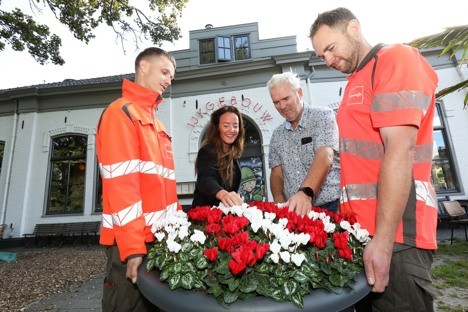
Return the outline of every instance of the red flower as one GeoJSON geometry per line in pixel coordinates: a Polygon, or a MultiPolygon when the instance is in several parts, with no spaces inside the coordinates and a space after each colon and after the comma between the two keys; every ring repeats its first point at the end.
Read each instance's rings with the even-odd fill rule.
{"type": "Polygon", "coordinates": [[[230,260],[228,264],[229,267],[232,273],[236,275],[237,274],[243,270],[244,270],[246,266],[245,263],[239,263],[233,260],[230,260]]]}
{"type": "Polygon", "coordinates": [[[268,244],[258,244],[256,248],[255,255],[257,260],[261,260],[269,250],[270,249],[270,245],[268,244]]]}
{"type": "Polygon", "coordinates": [[[337,232],[333,234],[333,238],[335,246],[338,249],[343,249],[347,247],[348,241],[348,233],[346,232],[339,233],[337,232]]]}
{"type": "Polygon", "coordinates": [[[222,218],[223,214],[222,210],[215,208],[216,209],[211,209],[211,210],[208,214],[207,219],[208,223],[219,223],[222,218]]]}
{"type": "Polygon", "coordinates": [[[221,230],[221,226],[219,224],[215,223],[211,223],[206,226],[205,227],[206,232],[214,236],[216,236],[221,230]]]}
{"type": "Polygon", "coordinates": [[[343,249],[338,249],[338,251],[339,255],[345,259],[353,260],[352,253],[352,252],[351,248],[347,247],[343,249]]]}
{"type": "Polygon", "coordinates": [[[211,261],[215,261],[218,255],[218,249],[216,247],[212,247],[214,248],[206,249],[205,248],[204,253],[207,258],[211,261]]]}

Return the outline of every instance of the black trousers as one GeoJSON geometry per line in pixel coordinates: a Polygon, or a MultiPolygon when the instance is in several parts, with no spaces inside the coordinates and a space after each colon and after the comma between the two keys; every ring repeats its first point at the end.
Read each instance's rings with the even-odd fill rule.
{"type": "Polygon", "coordinates": [[[136,285],[131,282],[131,280],[125,277],[126,273],[126,264],[120,261],[120,254],[117,246],[111,246],[106,248],[107,263],[106,264],[106,274],[103,287],[102,312],[134,312],[159,311],[159,309],[143,296],[136,285]]]}

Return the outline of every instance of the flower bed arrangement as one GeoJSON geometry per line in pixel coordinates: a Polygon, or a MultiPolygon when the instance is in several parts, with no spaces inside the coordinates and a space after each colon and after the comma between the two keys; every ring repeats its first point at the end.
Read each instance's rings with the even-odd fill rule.
{"type": "Polygon", "coordinates": [[[279,301],[289,301],[298,307],[303,308],[303,297],[320,288],[339,294],[343,288],[352,287],[354,281],[363,268],[362,255],[364,246],[370,241],[369,233],[352,218],[313,207],[308,215],[303,217],[275,203],[255,202],[231,208],[221,207],[197,207],[190,210],[187,214],[182,211],[167,211],[166,216],[152,226],[156,241],[148,253],[147,270],[157,269],[160,273],[160,280],[167,283],[171,289],[183,288],[213,295],[221,306],[228,308],[230,304],[239,299],[248,300],[260,295],[279,301]]]}

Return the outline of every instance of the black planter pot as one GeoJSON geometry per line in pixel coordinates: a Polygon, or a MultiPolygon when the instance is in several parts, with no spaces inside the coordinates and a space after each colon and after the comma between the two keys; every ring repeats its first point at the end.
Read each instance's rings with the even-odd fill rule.
{"type": "Polygon", "coordinates": [[[362,298],[371,291],[371,287],[367,282],[364,272],[359,275],[353,288],[344,289],[341,294],[337,294],[331,293],[325,290],[315,290],[309,295],[304,298],[304,309],[298,308],[289,302],[278,302],[270,298],[259,296],[249,301],[239,300],[230,305],[229,311],[225,309],[218,304],[213,296],[203,294],[193,291],[189,291],[181,289],[171,290],[167,284],[160,281],[158,271],[147,272],[146,267],[146,261],[139,268],[137,284],[142,294],[154,304],[167,312],[193,311],[194,312],[254,312],[286,312],[291,311],[295,312],[302,311],[340,311],[351,306],[362,298]]]}

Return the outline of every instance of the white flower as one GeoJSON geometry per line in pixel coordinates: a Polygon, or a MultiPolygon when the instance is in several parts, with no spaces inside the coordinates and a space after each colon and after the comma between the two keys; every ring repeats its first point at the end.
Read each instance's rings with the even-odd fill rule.
{"type": "Polygon", "coordinates": [[[279,254],[277,253],[272,253],[274,254],[270,255],[270,259],[275,263],[277,264],[279,261],[279,254]]]}
{"type": "Polygon", "coordinates": [[[276,218],[276,214],[275,213],[265,212],[264,215],[265,219],[271,220],[271,221],[275,219],[276,218]]]}
{"type": "Polygon", "coordinates": [[[291,255],[291,259],[294,264],[299,267],[305,259],[305,255],[301,253],[302,254],[295,253],[291,255]]]}
{"type": "Polygon", "coordinates": [[[281,246],[276,239],[275,241],[274,239],[273,243],[270,244],[270,251],[275,254],[280,252],[279,251],[281,250],[281,246]]]}
{"type": "Polygon", "coordinates": [[[342,220],[340,223],[340,227],[345,230],[349,232],[353,231],[352,230],[351,224],[347,221],[346,220],[342,220]]]}
{"type": "Polygon", "coordinates": [[[178,243],[172,240],[167,240],[167,246],[169,251],[171,252],[178,253],[180,251],[181,247],[182,246],[178,243]]]}
{"type": "Polygon", "coordinates": [[[282,260],[286,263],[290,263],[291,256],[289,252],[287,251],[282,251],[284,252],[280,252],[280,256],[282,260]]]}
{"type": "Polygon", "coordinates": [[[324,225],[324,231],[328,233],[334,233],[334,232],[336,228],[336,224],[330,222],[330,218],[328,215],[326,218],[322,219],[322,221],[324,225]]]}
{"type": "Polygon", "coordinates": [[[180,240],[184,240],[189,234],[189,227],[185,225],[183,226],[181,226],[178,232],[178,236],[180,240]]]}
{"type": "Polygon", "coordinates": [[[190,236],[191,241],[201,243],[199,244],[204,244],[205,240],[206,240],[206,236],[205,236],[204,232],[203,232],[199,230],[195,229],[194,232],[195,233],[190,236]]]}
{"type": "Polygon", "coordinates": [[[156,238],[158,242],[160,242],[164,239],[165,235],[165,233],[163,232],[159,232],[155,233],[155,238],[156,238]]]}

